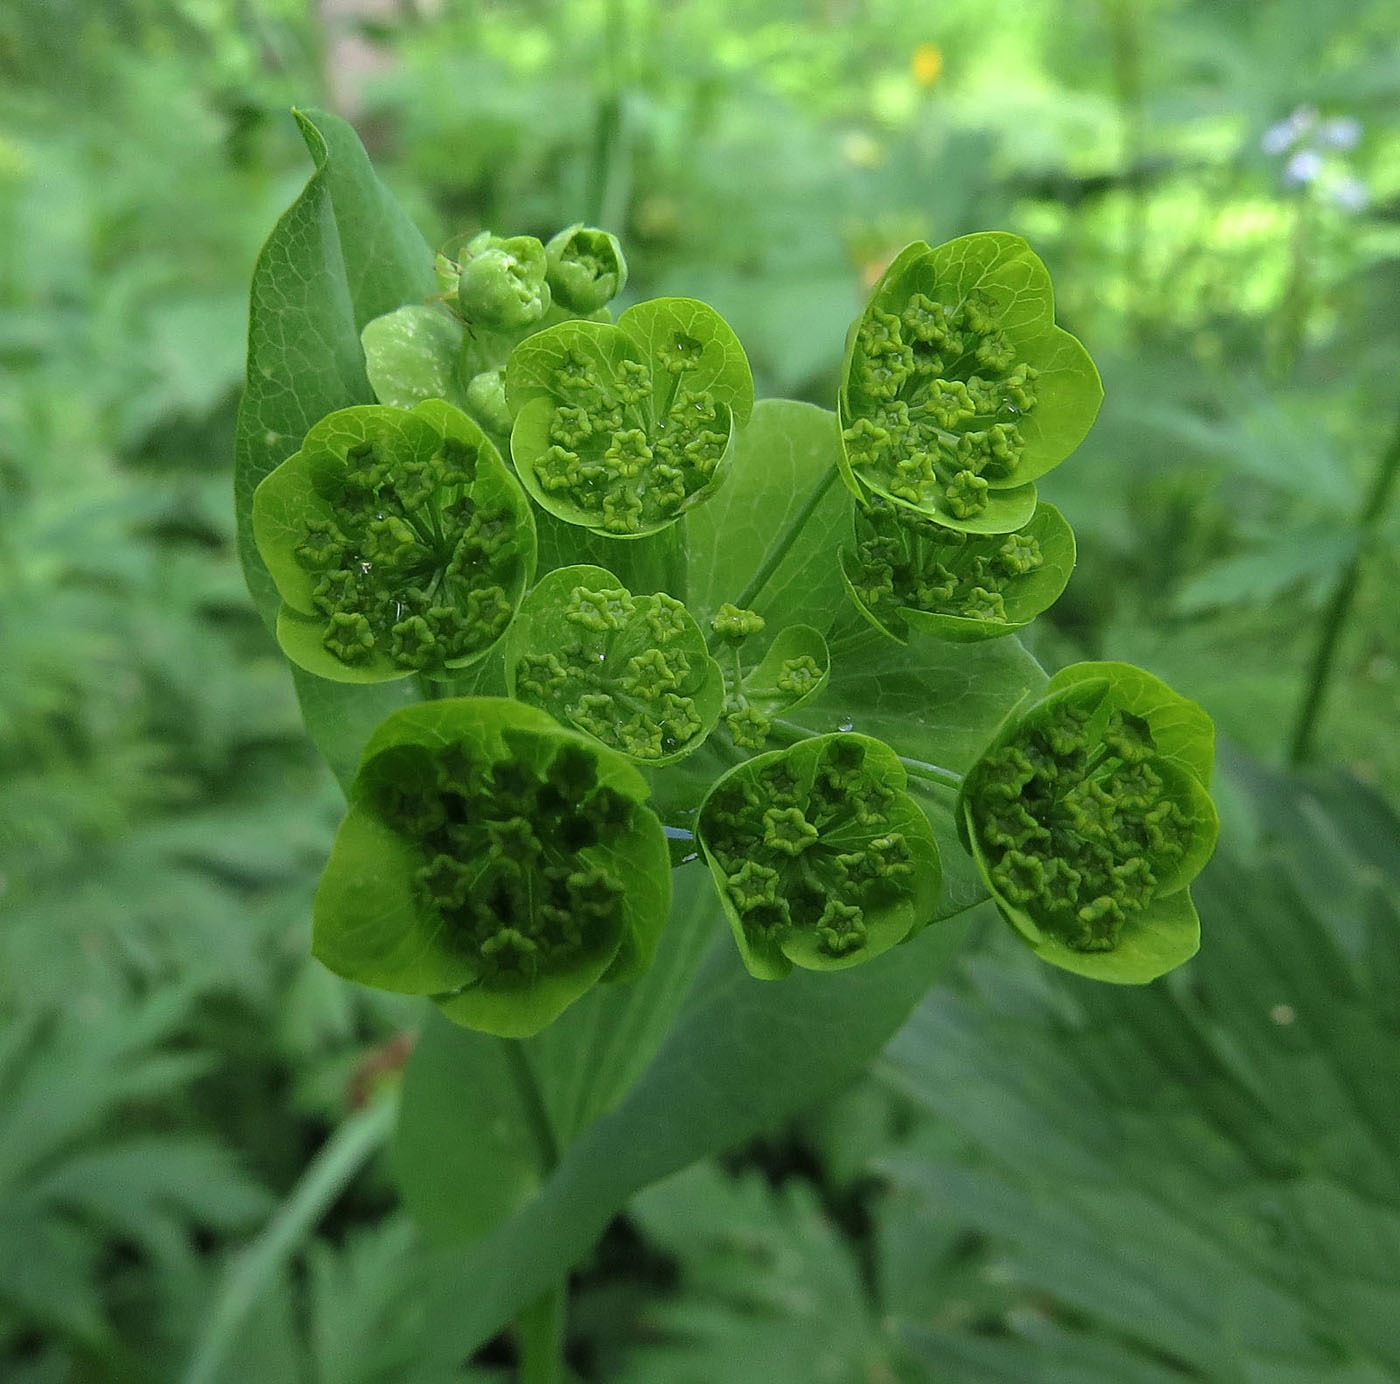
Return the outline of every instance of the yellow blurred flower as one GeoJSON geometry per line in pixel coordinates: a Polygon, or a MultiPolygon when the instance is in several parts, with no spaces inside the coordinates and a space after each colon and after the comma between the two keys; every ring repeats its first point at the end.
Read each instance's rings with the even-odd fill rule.
{"type": "Polygon", "coordinates": [[[912,74],[919,85],[929,87],[938,81],[943,69],[943,53],[937,45],[930,43],[921,43],[915,48],[911,61],[912,74]]]}

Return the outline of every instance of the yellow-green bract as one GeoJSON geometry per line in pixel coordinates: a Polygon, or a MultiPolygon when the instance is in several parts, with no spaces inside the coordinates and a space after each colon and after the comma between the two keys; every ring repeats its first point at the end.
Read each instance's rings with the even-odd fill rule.
{"type": "Polygon", "coordinates": [[[1119,663],[1084,663],[1064,669],[1052,679],[1043,698],[1013,716],[965,779],[958,805],[960,829],[994,898],[1008,921],[1044,960],[1087,977],[1121,983],[1145,983],[1188,960],[1199,946],[1199,922],[1187,887],[1211,857],[1219,825],[1209,791],[1213,754],[1213,725],[1203,710],[1143,670],[1119,663]]]}
{"type": "Polygon", "coordinates": [[[644,804],[650,789],[626,759],[558,725],[544,712],[505,698],[461,698],[423,703],[394,712],[369,739],[315,903],[314,952],[329,968],[354,981],[401,993],[428,995],[453,1022],[511,1038],[536,1033],[599,980],[633,980],[648,968],[670,903],[670,863],[660,822],[644,804]]]}
{"type": "Polygon", "coordinates": [[[759,979],[781,979],[796,965],[815,970],[842,970],[874,957],[915,934],[932,919],[943,877],[937,846],[928,818],[905,792],[906,773],[892,749],[878,741],[855,733],[810,738],[785,750],[758,755],[731,770],[709,791],[698,816],[698,836],[746,968],[759,979]]]}
{"type": "Polygon", "coordinates": [[[283,601],[276,633],[287,656],[310,672],[341,682],[378,683],[419,673],[444,679],[484,657],[504,633],[533,573],[536,550],[534,522],[525,496],[478,425],[442,400],[428,400],[407,411],[383,405],[356,406],[330,414],[309,431],[299,451],[262,480],[253,498],[253,524],[257,547],[283,601]]]}
{"type": "Polygon", "coordinates": [[[995,232],[964,236],[933,249],[920,241],[904,249],[878,283],[849,343],[839,401],[842,476],[860,499],[875,493],[946,526],[975,533],[1010,533],[1031,519],[1036,500],[1033,482],[1076,449],[1093,422],[1103,395],[1097,371],[1080,342],[1055,325],[1051,281],[1043,264],[1021,237],[995,232]]]}

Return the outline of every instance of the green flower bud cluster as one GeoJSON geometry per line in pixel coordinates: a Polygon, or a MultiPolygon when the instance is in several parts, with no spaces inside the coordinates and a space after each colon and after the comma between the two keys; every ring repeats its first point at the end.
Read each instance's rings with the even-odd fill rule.
{"type": "Polygon", "coordinates": [[[286,603],[278,634],[290,655],[323,676],[372,681],[418,673],[441,678],[483,656],[506,631],[534,560],[534,532],[524,497],[479,428],[439,400],[407,412],[383,406],[359,407],[328,416],[310,432],[300,452],[267,478],[255,502],[255,532],[286,603]]]}
{"type": "Polygon", "coordinates": [[[851,336],[839,399],[843,477],[857,495],[879,494],[948,527],[982,533],[1010,532],[1028,522],[1036,502],[1031,483],[1066,457],[1088,431],[1103,395],[1097,372],[1081,344],[1054,324],[1053,293],[1046,268],[1020,237],[990,233],[963,237],[934,248],[919,242],[903,250],[882,277],[851,336]]]}
{"type": "Polygon", "coordinates": [[[1003,624],[1008,620],[1004,591],[1045,564],[1038,539],[1024,530],[1002,535],[968,534],[933,523],[917,512],[891,504],[875,496],[868,510],[856,512],[856,566],[850,581],[859,600],[881,623],[902,626],[901,607],[1003,624]]]}
{"type": "Polygon", "coordinates": [[[733,667],[724,670],[725,684],[724,719],[734,744],[742,749],[763,750],[771,729],[771,717],[753,705],[745,694],[738,650],[749,637],[762,633],[767,623],[754,612],[725,602],[710,621],[711,632],[735,651],[733,667]]]}
{"type": "Polygon", "coordinates": [[[570,352],[559,380],[561,393],[571,401],[555,408],[548,425],[549,446],[534,471],[544,493],[573,505],[606,533],[633,537],[671,522],[681,514],[692,496],[710,487],[729,446],[730,412],[704,392],[687,389],[683,380],[699,363],[698,343],[679,337],[660,393],[667,401],[653,423],[652,412],[656,384],[650,367],[641,361],[623,360],[616,381],[606,380],[580,352],[570,352]]]}
{"type": "Polygon", "coordinates": [[[707,653],[701,632],[681,602],[664,593],[634,597],[602,568],[575,567],[556,570],[543,580],[527,600],[506,651],[512,694],[633,759],[656,764],[669,762],[698,748],[715,724],[722,695],[721,671],[707,653]]]}
{"type": "Polygon", "coordinates": [[[316,899],[316,953],[339,973],[402,993],[429,994],[455,1021],[512,1037],[535,1032],[599,979],[632,978],[648,963],[669,899],[668,853],[659,823],[643,803],[648,788],[637,772],[612,753],[554,725],[544,713],[501,698],[435,700],[395,712],[373,735],[349,794],[350,806],[316,899]]]}
{"type": "Polygon", "coordinates": [[[814,628],[803,625],[789,625],[770,638],[757,661],[746,660],[742,651],[748,640],[765,632],[767,622],[755,612],[724,602],[709,623],[713,635],[727,647],[729,658],[724,667],[724,719],[734,745],[744,749],[763,750],[772,730],[774,718],[815,697],[825,685],[831,660],[824,637],[814,628]]]}
{"type": "Polygon", "coordinates": [[[467,956],[480,978],[513,976],[528,984],[538,972],[565,969],[594,946],[599,935],[619,931],[624,883],[602,863],[613,844],[630,828],[635,803],[598,783],[596,753],[582,743],[557,743],[528,730],[507,730],[504,737],[513,754],[506,761],[482,762],[461,742],[434,749],[419,745],[395,746],[367,767],[374,786],[371,802],[385,823],[408,840],[421,862],[413,873],[413,896],[422,911],[445,930],[452,947],[467,956]],[[594,850],[599,864],[580,856],[594,850]]]}
{"type": "Polygon", "coordinates": [[[469,493],[477,458],[475,449],[446,438],[440,451],[426,462],[397,469],[388,450],[371,440],[348,450],[344,485],[333,504],[334,518],[309,520],[295,557],[307,571],[320,574],[312,602],[327,621],[322,643],[346,664],[365,661],[379,648],[404,670],[442,674],[448,662],[468,661],[498,640],[514,613],[507,590],[518,574],[520,559],[514,545],[514,516],[504,507],[485,508],[473,503],[469,493]]]}
{"type": "Polygon", "coordinates": [[[515,416],[510,447],[521,479],[542,507],[566,521],[618,538],[639,538],[670,525],[719,486],[733,452],[735,431],[747,418],[752,406],[752,381],[746,358],[731,329],[706,305],[683,299],[656,299],[632,307],[614,325],[585,321],[564,322],[525,339],[513,349],[507,365],[507,396],[515,416]]]}
{"type": "Polygon", "coordinates": [[[926,817],[903,791],[905,776],[892,751],[879,742],[851,733],[809,739],[787,750],[757,756],[727,774],[708,795],[699,816],[699,835],[748,968],[763,979],[787,975],[793,964],[818,969],[840,969],[879,954],[928,922],[941,877],[936,846],[926,817]]]}
{"type": "Polygon", "coordinates": [[[627,280],[627,266],[620,244],[616,237],[604,231],[579,224],[565,229],[551,239],[545,249],[547,264],[547,280],[556,302],[577,314],[586,315],[603,307],[620,293],[627,280]]]}
{"type": "Polygon", "coordinates": [[[515,331],[539,321],[552,302],[545,248],[535,237],[521,236],[503,238],[484,231],[468,242],[458,273],[457,304],[466,321],[489,330],[515,331]]]}
{"type": "Polygon", "coordinates": [[[1013,481],[1024,447],[1019,422],[1036,408],[1038,370],[1020,361],[991,298],[976,291],[958,303],[943,303],[916,291],[897,315],[872,304],[858,327],[850,368],[850,394],[864,406],[843,435],[852,469],[915,507],[944,509],[961,521],[975,518],[986,508],[990,483],[1013,481]]]}
{"type": "Polygon", "coordinates": [[[1048,939],[1073,953],[1110,953],[1152,931],[1139,927],[1166,898],[1183,891],[1213,847],[1217,821],[1204,785],[1189,759],[1160,743],[1153,721],[1176,737],[1191,705],[1136,669],[1123,677],[1127,686],[1150,689],[1147,697],[1121,697],[1113,676],[1119,665],[1085,665],[1058,675],[1059,687],[1019,719],[969,773],[962,792],[965,826],[989,887],[1007,915],[1034,943],[1048,939]]]}

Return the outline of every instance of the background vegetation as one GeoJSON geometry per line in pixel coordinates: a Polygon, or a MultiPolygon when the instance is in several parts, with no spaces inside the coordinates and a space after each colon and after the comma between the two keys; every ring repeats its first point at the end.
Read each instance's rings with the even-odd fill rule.
{"type": "Polygon", "coordinates": [[[0,1376],[15,1381],[305,1380],[310,1384],[408,1384],[508,1376],[508,1341],[471,1364],[423,1348],[451,1324],[453,1253],[427,1246],[394,1198],[384,1149],[395,1078],[421,1010],[341,983],[307,960],[309,902],[341,805],[304,739],[282,659],[253,616],[233,560],[228,466],[244,345],[246,285],[258,244],[309,171],[287,108],[325,103],[354,119],[386,176],[436,244],[483,226],[542,235],[581,217],[623,234],[637,298],[675,291],[712,300],[749,347],[761,390],[830,402],[846,327],[888,255],[905,242],[1000,226],[1027,235],[1053,270],[1063,320],[1099,359],[1108,403],[1079,459],[1045,485],[1080,535],[1081,567],[1033,645],[1047,666],[1086,656],[1137,660],[1207,706],[1224,734],[1225,838],[1199,892],[1207,942],[1197,962],[1146,992],[1105,990],[1041,968],[993,923],[870,1075],[825,1110],[643,1194],[576,1278],[571,1361],[585,1380],[863,1381],[1362,1384],[1400,1378],[1400,823],[1399,545],[1390,485],[1400,458],[1400,22],[1389,0],[672,0],[14,0],[0,11],[0,1376]]]}

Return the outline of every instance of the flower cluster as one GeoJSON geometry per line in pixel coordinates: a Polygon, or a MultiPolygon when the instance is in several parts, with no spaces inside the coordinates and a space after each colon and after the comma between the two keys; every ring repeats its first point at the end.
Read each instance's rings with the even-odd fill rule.
{"type": "Polygon", "coordinates": [[[834,969],[866,960],[898,942],[929,921],[940,878],[937,850],[926,817],[903,791],[904,774],[892,752],[878,742],[855,734],[838,734],[805,741],[784,751],[761,755],[732,770],[713,789],[700,810],[699,834],[749,970],[762,977],[782,976],[795,964],[818,969],[834,969]]]}
{"type": "Polygon", "coordinates": [[[482,978],[512,974],[528,982],[541,970],[567,968],[600,933],[618,931],[624,883],[602,864],[591,864],[579,854],[597,846],[602,854],[628,829],[635,803],[598,783],[595,753],[576,742],[548,746],[532,731],[507,731],[506,740],[514,752],[508,761],[481,762],[460,742],[434,750],[412,744],[387,751],[370,769],[376,783],[373,801],[386,823],[411,840],[422,861],[413,876],[414,895],[421,908],[442,925],[482,978]]]}
{"type": "Polygon", "coordinates": [[[502,699],[433,701],[396,713],[373,738],[350,793],[351,807],[317,900],[317,952],[334,970],[411,993],[428,993],[468,1022],[499,1032],[532,1032],[599,979],[638,960],[635,909],[656,904],[653,876],[661,876],[660,903],[665,904],[666,851],[657,821],[641,802],[647,789],[636,773],[609,752],[555,726],[543,713],[502,699]]]}
{"type": "Polygon", "coordinates": [[[974,520],[987,506],[990,486],[1013,484],[1024,447],[1019,422],[1036,408],[1038,370],[1021,360],[990,296],[975,291],[957,303],[945,303],[916,291],[895,314],[872,302],[858,326],[849,372],[849,391],[855,416],[843,435],[850,464],[861,479],[917,508],[943,511],[959,520],[974,520]]]}
{"type": "Polygon", "coordinates": [[[876,496],[868,509],[856,513],[857,544],[851,582],[856,597],[883,625],[903,625],[898,611],[905,608],[1000,624],[1008,623],[1006,593],[1045,564],[1039,540],[1026,529],[1004,535],[971,535],[933,523],[915,511],[889,504],[876,496]]]}
{"type": "Polygon", "coordinates": [[[463,416],[436,401],[410,413],[378,405],[332,414],[310,433],[302,450],[265,480],[254,513],[258,540],[288,606],[278,632],[290,655],[326,676],[373,680],[415,673],[442,678],[480,658],[499,640],[509,623],[532,566],[535,536],[524,498],[484,436],[463,416]]]}
{"type": "MultiPolygon", "coordinates": [[[[1182,761],[1161,747],[1152,724],[1168,708],[1166,724],[1179,724],[1174,705],[1190,706],[1157,683],[1166,696],[1135,712],[1108,677],[1094,676],[1095,665],[1086,665],[1081,676],[1061,674],[1061,687],[1026,713],[969,774],[963,791],[967,826],[991,890],[1010,918],[1036,941],[1047,937],[1077,953],[1112,953],[1128,941],[1134,929],[1162,899],[1184,889],[1213,845],[1216,823],[1204,785],[1182,761]]],[[[1132,669],[1138,686],[1156,681],[1132,669]]]]}
{"type": "Polygon", "coordinates": [[[687,389],[684,376],[698,365],[698,346],[687,339],[678,339],[660,391],[645,362],[624,360],[614,381],[604,378],[580,352],[571,353],[559,381],[560,394],[570,401],[556,406],[548,423],[548,448],[535,467],[535,478],[546,495],[567,501],[607,533],[631,536],[666,524],[680,515],[690,497],[710,486],[729,445],[730,423],[727,409],[713,401],[706,392],[687,389]]]}
{"type": "Polygon", "coordinates": [[[829,656],[823,636],[813,628],[801,625],[787,626],[769,644],[757,664],[748,668],[740,651],[749,639],[765,631],[767,622],[755,612],[727,602],[721,605],[710,621],[711,632],[730,650],[731,664],[724,669],[724,720],[735,746],[761,751],[771,731],[774,717],[812,698],[824,686],[829,669],[829,656]]]}
{"type": "Polygon", "coordinates": [[[658,299],[628,309],[616,326],[590,321],[568,321],[531,336],[514,348],[507,366],[506,392],[514,417],[510,448],[523,482],[541,505],[561,519],[614,537],[637,538],[669,526],[718,487],[733,451],[735,431],[747,418],[752,405],[752,381],[745,356],[731,330],[713,310],[689,299],[658,299]]]}
{"type": "Polygon", "coordinates": [[[577,566],[551,572],[527,601],[507,653],[514,694],[635,760],[663,763],[696,749],[715,724],[721,692],[720,671],[707,654],[701,633],[682,603],[664,593],[634,597],[603,569],[577,566]]]}

